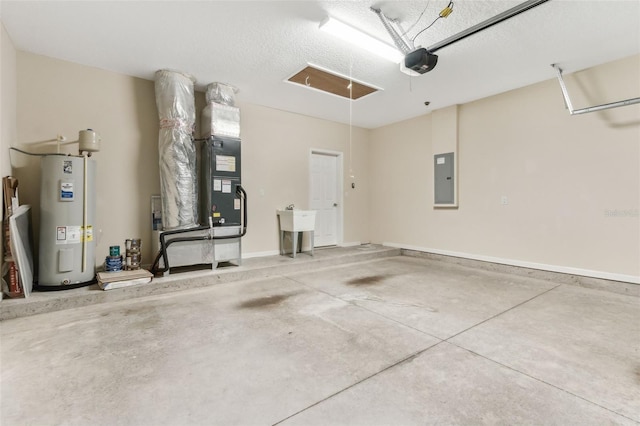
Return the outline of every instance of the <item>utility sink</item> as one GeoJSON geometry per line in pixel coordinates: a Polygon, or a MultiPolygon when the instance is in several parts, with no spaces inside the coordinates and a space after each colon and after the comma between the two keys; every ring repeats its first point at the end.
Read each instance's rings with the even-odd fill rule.
{"type": "Polygon", "coordinates": [[[310,210],[278,210],[277,214],[279,218],[280,228],[280,254],[285,254],[284,245],[284,235],[286,231],[292,233],[292,257],[295,258],[298,249],[302,249],[302,232],[308,232],[310,239],[310,253],[313,257],[315,223],[316,211],[310,210]]]}
{"type": "Polygon", "coordinates": [[[316,211],[312,210],[299,210],[296,209],[292,210],[278,210],[277,213],[279,217],[281,231],[292,232],[314,231],[315,227],[315,221],[316,211]]]}

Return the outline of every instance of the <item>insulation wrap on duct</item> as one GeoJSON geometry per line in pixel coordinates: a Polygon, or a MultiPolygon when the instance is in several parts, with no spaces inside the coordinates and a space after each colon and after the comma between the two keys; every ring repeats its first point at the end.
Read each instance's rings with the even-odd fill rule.
{"type": "Polygon", "coordinates": [[[223,83],[216,82],[208,84],[206,91],[206,99],[207,103],[215,102],[216,103],[229,106],[235,106],[235,93],[239,92],[235,86],[223,83]]]}
{"type": "Polygon", "coordinates": [[[196,165],[196,152],[192,136],[195,123],[195,107],[194,86],[195,80],[187,74],[168,70],[161,70],[156,72],[155,79],[156,102],[160,120],[159,139],[159,163],[163,226],[165,230],[176,229],[183,229],[197,226],[198,218],[197,176],[196,165]]]}
{"type": "Polygon", "coordinates": [[[205,137],[214,136],[225,136],[240,139],[240,111],[238,107],[224,105],[213,102],[209,102],[202,112],[202,133],[205,137]]]}
{"type": "Polygon", "coordinates": [[[225,83],[215,82],[207,85],[206,94],[207,105],[202,112],[202,136],[207,137],[215,135],[236,138],[240,138],[240,111],[238,107],[235,107],[235,93],[239,92],[237,88],[225,83]]]}

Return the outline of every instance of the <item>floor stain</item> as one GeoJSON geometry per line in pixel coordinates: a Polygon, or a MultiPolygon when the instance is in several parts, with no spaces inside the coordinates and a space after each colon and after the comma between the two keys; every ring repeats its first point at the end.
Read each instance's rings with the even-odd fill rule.
{"type": "Polygon", "coordinates": [[[138,316],[146,315],[155,313],[156,309],[154,308],[156,307],[140,304],[137,306],[132,307],[126,309],[122,312],[124,316],[129,316],[133,315],[138,316]]]}
{"type": "MultiPolygon", "coordinates": [[[[122,309],[121,314],[130,325],[130,326],[140,330],[146,330],[158,328],[161,322],[161,318],[156,308],[156,307],[139,304],[123,310],[122,309]]],[[[120,312],[114,312],[114,314],[120,314],[120,312]]]]}
{"type": "Polygon", "coordinates": [[[251,299],[243,302],[238,305],[239,308],[244,309],[253,309],[268,308],[273,307],[279,304],[293,295],[294,294],[283,294],[279,295],[274,295],[258,298],[251,299]]]}
{"type": "Polygon", "coordinates": [[[371,276],[367,276],[359,278],[355,278],[347,281],[346,284],[353,286],[363,286],[374,285],[380,283],[387,277],[383,275],[373,275],[371,276]]]}

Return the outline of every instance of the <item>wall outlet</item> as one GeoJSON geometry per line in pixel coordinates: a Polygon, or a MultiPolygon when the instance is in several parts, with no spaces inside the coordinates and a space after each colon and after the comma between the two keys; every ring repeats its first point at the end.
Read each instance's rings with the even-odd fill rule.
{"type": "Polygon", "coordinates": [[[503,195],[501,198],[501,204],[504,205],[508,205],[508,197],[503,195]]]}

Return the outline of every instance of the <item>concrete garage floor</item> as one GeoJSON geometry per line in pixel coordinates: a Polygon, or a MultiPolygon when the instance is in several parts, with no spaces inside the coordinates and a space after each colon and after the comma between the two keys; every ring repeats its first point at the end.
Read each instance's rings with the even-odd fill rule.
{"type": "Polygon", "coordinates": [[[408,256],[397,256],[315,270],[295,272],[59,311],[2,321],[0,424],[181,425],[185,424],[296,425],[551,424],[565,425],[638,424],[640,420],[640,298],[408,256]]]}

